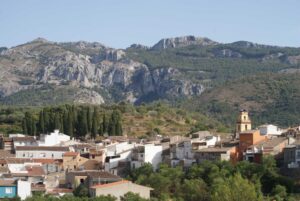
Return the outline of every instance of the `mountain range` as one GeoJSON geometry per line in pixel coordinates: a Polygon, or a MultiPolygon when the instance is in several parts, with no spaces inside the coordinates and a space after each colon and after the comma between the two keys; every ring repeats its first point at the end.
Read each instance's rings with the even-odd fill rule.
{"type": "MultiPolygon", "coordinates": [[[[134,44],[125,49],[114,49],[97,42],[52,42],[42,38],[36,39],[27,43],[10,48],[0,47],[0,102],[5,105],[29,105],[33,106],[66,103],[86,103],[97,104],[127,101],[136,104],[158,100],[164,100],[185,106],[194,107],[211,115],[217,114],[212,110],[212,103],[226,104],[235,109],[243,107],[253,110],[258,116],[272,107],[269,103],[274,103],[277,98],[284,95],[269,96],[266,102],[266,97],[262,96],[266,104],[257,104],[262,101],[257,95],[264,94],[264,90],[270,91],[269,86],[275,83],[284,85],[288,90],[292,89],[296,93],[288,93],[290,99],[294,100],[300,87],[297,80],[300,74],[300,48],[290,47],[282,47],[258,44],[245,41],[239,41],[231,43],[220,43],[207,38],[191,36],[162,39],[151,47],[138,44],[134,44]]],[[[274,88],[272,94],[280,94],[281,87],[274,88]]],[[[296,111],[300,112],[298,106],[296,111]]]]}

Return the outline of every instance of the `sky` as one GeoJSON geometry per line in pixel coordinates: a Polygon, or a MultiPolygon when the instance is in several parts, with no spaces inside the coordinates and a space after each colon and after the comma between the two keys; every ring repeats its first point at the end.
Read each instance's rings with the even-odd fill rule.
{"type": "Polygon", "coordinates": [[[163,38],[191,35],[202,37],[207,37],[218,42],[227,43],[242,40],[265,44],[284,46],[300,47],[300,0],[188,0],[64,0],[0,0],[0,46],[10,47],[25,43],[39,37],[52,41],[62,42],[83,40],[92,42],[96,41],[115,48],[125,48],[135,43],[151,46],[163,38]]]}

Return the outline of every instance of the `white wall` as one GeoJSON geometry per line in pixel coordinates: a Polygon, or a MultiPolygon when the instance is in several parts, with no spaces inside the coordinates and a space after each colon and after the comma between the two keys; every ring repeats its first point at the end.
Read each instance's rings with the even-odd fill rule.
{"type": "Polygon", "coordinates": [[[174,156],[174,153],[171,153],[171,158],[175,158],[175,157],[180,160],[183,160],[185,158],[192,158],[193,156],[192,149],[192,145],[191,141],[184,141],[183,144],[183,146],[180,145],[176,147],[176,152],[174,156]]]}
{"type": "Polygon", "coordinates": [[[16,148],[18,146],[36,146],[39,144],[35,141],[19,141],[15,142],[14,140],[14,148],[16,148]]]}
{"type": "Polygon", "coordinates": [[[31,183],[27,181],[24,181],[18,180],[17,185],[17,195],[22,199],[20,200],[25,200],[26,198],[31,196],[31,183]]]}
{"type": "Polygon", "coordinates": [[[162,162],[162,154],[163,148],[162,150],[162,145],[161,145],[148,144],[144,145],[145,150],[144,157],[144,162],[147,163],[151,163],[153,167],[155,170],[158,169],[159,164],[162,162]]]}
{"type": "Polygon", "coordinates": [[[105,164],[105,171],[109,171],[109,173],[111,169],[116,168],[118,167],[118,163],[121,161],[130,161],[131,157],[132,150],[129,150],[120,154],[120,157],[116,158],[111,158],[108,163],[107,161],[105,164]]]}
{"type": "Polygon", "coordinates": [[[16,158],[41,158],[58,159],[62,159],[65,152],[66,151],[53,151],[35,150],[16,150],[16,158]]]}
{"type": "Polygon", "coordinates": [[[20,163],[22,164],[18,163],[14,164],[12,163],[8,164],[8,168],[11,173],[28,173],[28,172],[25,167],[26,166],[42,166],[42,164],[40,163],[36,163],[32,162],[34,163],[20,163]]]}
{"type": "Polygon", "coordinates": [[[118,154],[123,152],[126,151],[130,150],[134,148],[134,144],[130,144],[127,142],[120,142],[122,143],[117,143],[110,145],[109,144],[106,148],[106,155],[109,156],[113,156],[118,155],[118,154]]]}
{"type": "Polygon", "coordinates": [[[259,127],[259,128],[261,135],[281,135],[282,133],[282,132],[277,126],[269,124],[270,125],[263,125],[259,127]]]}
{"type": "Polygon", "coordinates": [[[54,130],[54,132],[49,134],[50,135],[44,134],[42,134],[40,138],[40,141],[38,141],[39,146],[52,146],[59,145],[64,142],[70,141],[70,136],[64,134],[59,132],[59,130],[54,130]]]}

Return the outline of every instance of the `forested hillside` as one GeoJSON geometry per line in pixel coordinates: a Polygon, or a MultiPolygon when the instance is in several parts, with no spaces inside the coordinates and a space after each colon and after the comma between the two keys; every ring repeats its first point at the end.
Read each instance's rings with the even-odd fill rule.
{"type": "Polygon", "coordinates": [[[249,109],[254,125],[258,125],[266,123],[273,123],[285,127],[296,125],[299,125],[300,113],[300,80],[299,78],[300,74],[295,73],[291,74],[282,73],[278,74],[272,73],[265,73],[263,74],[246,77],[228,82],[223,85],[207,91],[201,95],[201,97],[192,99],[182,104],[182,106],[191,110],[197,108],[197,111],[202,112],[215,118],[223,122],[228,125],[234,125],[236,115],[240,108],[249,109]]]}
{"type": "Polygon", "coordinates": [[[149,137],[155,134],[168,135],[183,135],[200,130],[211,130],[219,132],[225,132],[230,131],[223,124],[200,113],[190,112],[180,109],[176,109],[162,103],[156,103],[138,106],[134,106],[130,104],[121,103],[114,105],[70,105],[68,104],[56,106],[40,107],[2,107],[0,110],[0,131],[4,133],[23,133],[31,135],[38,135],[41,133],[47,133],[51,132],[55,129],[59,129],[63,132],[73,137],[89,137],[94,138],[105,135],[124,135],[142,137],[140,136],[149,137]]]}
{"type": "MultiPolygon", "coordinates": [[[[299,88],[298,76],[300,71],[300,48],[263,45],[245,41],[241,41],[224,44],[213,41],[207,38],[200,38],[191,36],[163,39],[151,47],[136,44],[126,49],[114,49],[95,42],[91,43],[82,41],[76,42],[58,43],[39,38],[30,42],[11,48],[2,48],[0,52],[0,101],[1,105],[23,107],[32,106],[36,107],[79,104],[109,105],[118,103],[123,101],[135,105],[147,104],[158,101],[164,101],[192,112],[197,111],[220,121],[233,128],[236,113],[243,107],[249,109],[255,125],[263,123],[275,123],[285,127],[298,124],[300,110],[297,104],[299,88]]],[[[155,112],[124,113],[125,133],[136,135],[150,131],[157,127],[163,132],[180,133],[186,133],[189,125],[183,119],[170,117],[172,113],[165,113],[161,116],[157,117],[155,112]],[[129,128],[128,124],[135,125],[129,128]],[[171,121],[172,123],[160,123],[171,121]]],[[[19,125],[12,130],[21,130],[19,125]]],[[[62,111],[60,117],[64,116],[62,111]]]]}

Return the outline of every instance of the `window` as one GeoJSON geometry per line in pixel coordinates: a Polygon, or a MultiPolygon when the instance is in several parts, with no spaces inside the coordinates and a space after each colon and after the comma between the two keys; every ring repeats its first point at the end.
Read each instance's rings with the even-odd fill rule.
{"type": "Polygon", "coordinates": [[[54,154],[52,154],[52,158],[54,158],[54,154]]]}
{"type": "Polygon", "coordinates": [[[5,189],[5,193],[8,194],[12,194],[12,188],[10,187],[6,187],[5,189]]]}
{"type": "Polygon", "coordinates": [[[245,124],[245,130],[249,129],[248,128],[247,124],[246,126],[245,124]]]}

